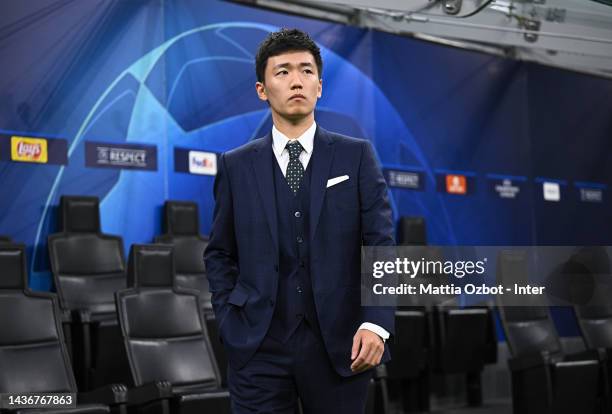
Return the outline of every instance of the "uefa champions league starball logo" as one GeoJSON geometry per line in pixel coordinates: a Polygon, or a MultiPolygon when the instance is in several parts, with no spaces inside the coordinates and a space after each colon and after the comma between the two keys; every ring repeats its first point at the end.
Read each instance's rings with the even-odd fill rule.
{"type": "MultiPolygon", "coordinates": [[[[212,195],[213,177],[204,175],[173,174],[172,152],[174,147],[221,152],[237,147],[268,132],[272,125],[268,106],[257,99],[255,91],[254,56],[260,42],[271,32],[280,29],[274,26],[250,22],[227,22],[195,28],[175,36],[144,55],[119,75],[98,98],[70,143],[69,158],[77,151],[82,151],[90,132],[95,128],[97,139],[107,128],[112,135],[124,127],[124,143],[156,145],[160,162],[157,172],[120,171],[120,176],[110,191],[101,196],[101,215],[104,219],[104,232],[123,235],[126,246],[143,239],[142,230],[156,219],[151,205],[157,198],[160,204],[171,195],[175,199],[197,199],[201,210],[212,213],[214,201],[212,195]],[[128,126],[104,124],[104,115],[127,102],[131,110],[128,126]],[[151,182],[165,182],[155,187],[151,182]]],[[[349,61],[319,44],[324,62],[323,95],[317,106],[317,121],[323,126],[338,132],[372,139],[381,153],[393,156],[401,150],[411,153],[425,173],[426,180],[434,181],[434,175],[407,126],[376,84],[349,61]]],[[[59,196],[64,168],[61,167],[55,180],[41,222],[48,215],[51,202],[59,196]]],[[[424,211],[445,208],[434,198],[436,206],[428,206],[429,201],[420,200],[415,205],[424,211]]],[[[37,234],[37,243],[41,236],[42,223],[37,234]]]]}

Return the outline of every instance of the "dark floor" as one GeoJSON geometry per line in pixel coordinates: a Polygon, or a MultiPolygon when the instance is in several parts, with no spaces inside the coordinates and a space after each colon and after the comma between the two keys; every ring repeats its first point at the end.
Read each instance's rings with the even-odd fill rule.
{"type": "Polygon", "coordinates": [[[512,414],[512,408],[511,401],[497,401],[495,402],[487,402],[481,407],[451,407],[442,409],[432,410],[431,413],[434,414],[512,414]]]}
{"type": "MultiPolygon", "coordinates": [[[[433,407],[431,411],[427,414],[512,414],[512,408],[511,401],[507,400],[498,400],[494,401],[487,401],[480,407],[453,406],[437,407],[433,407]]],[[[401,410],[399,406],[391,405],[391,414],[404,414],[401,410]]]]}

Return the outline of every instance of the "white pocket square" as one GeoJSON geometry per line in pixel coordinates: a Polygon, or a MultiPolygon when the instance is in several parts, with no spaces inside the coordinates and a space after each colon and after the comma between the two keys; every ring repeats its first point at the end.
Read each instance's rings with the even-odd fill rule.
{"type": "Polygon", "coordinates": [[[342,175],[344,176],[333,177],[335,178],[328,179],[326,188],[328,188],[335,185],[340,183],[349,179],[349,176],[347,175],[342,175]]]}

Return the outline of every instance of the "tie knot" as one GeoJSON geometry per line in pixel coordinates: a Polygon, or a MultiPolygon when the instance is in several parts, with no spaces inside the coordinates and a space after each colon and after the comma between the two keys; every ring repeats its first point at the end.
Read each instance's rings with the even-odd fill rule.
{"type": "Polygon", "coordinates": [[[300,143],[296,140],[290,140],[286,145],[286,147],[289,153],[290,159],[297,159],[303,150],[303,148],[300,143]]]}

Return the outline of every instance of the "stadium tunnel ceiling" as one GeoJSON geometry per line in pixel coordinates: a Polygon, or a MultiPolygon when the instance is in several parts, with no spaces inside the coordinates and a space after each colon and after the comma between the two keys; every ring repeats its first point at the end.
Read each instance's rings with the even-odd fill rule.
{"type": "Polygon", "coordinates": [[[413,37],[454,47],[465,48],[508,57],[612,78],[612,0],[410,0],[342,0],[324,1],[302,0],[226,0],[232,2],[293,14],[413,37]]]}

